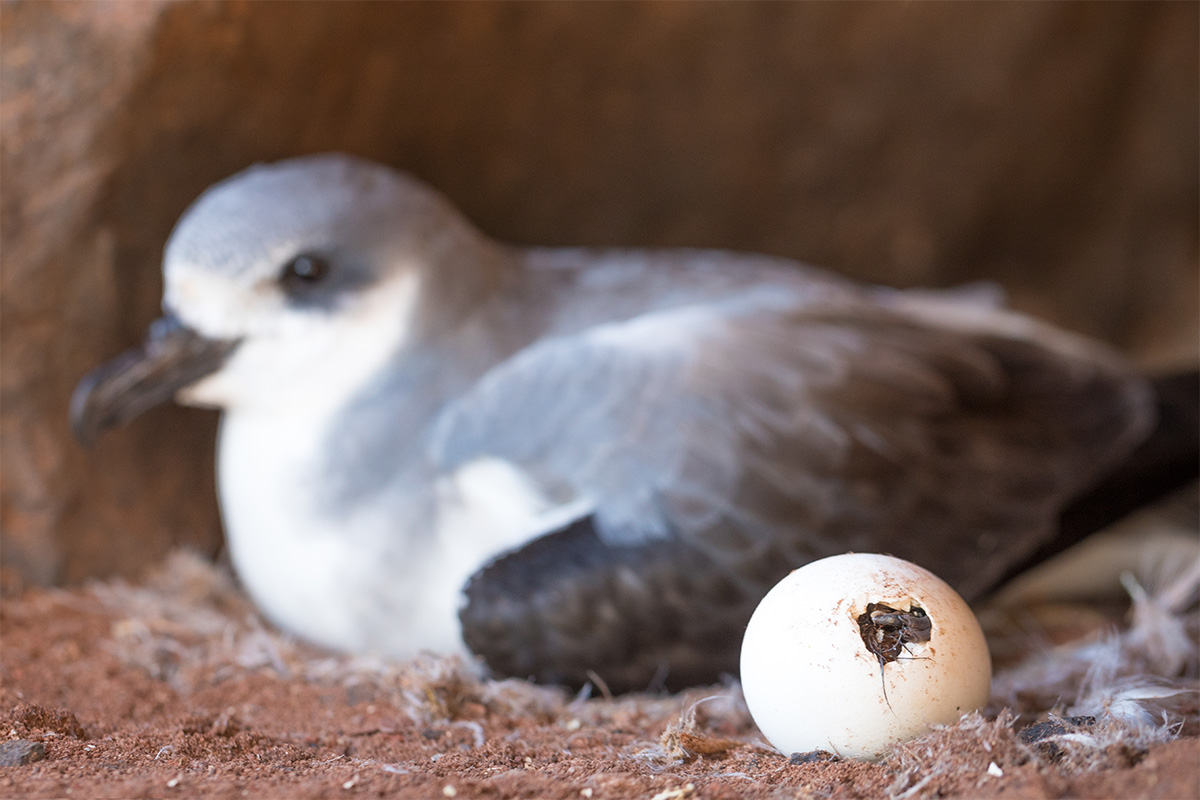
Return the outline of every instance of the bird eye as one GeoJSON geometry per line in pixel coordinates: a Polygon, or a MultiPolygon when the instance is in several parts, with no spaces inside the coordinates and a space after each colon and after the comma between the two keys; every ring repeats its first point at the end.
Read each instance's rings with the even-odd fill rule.
{"type": "Polygon", "coordinates": [[[329,272],[329,262],[319,255],[311,254],[300,254],[291,259],[285,266],[281,278],[282,282],[296,284],[313,284],[322,280],[329,272]]]}

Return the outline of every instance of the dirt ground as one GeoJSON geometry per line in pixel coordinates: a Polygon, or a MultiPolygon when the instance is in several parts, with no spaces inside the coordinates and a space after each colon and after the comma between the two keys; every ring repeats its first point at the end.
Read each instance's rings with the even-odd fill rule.
{"type": "Polygon", "coordinates": [[[139,586],[114,581],[72,590],[27,590],[0,602],[0,744],[0,759],[31,762],[0,767],[0,797],[318,797],[391,796],[441,798],[714,798],[795,797],[848,798],[999,797],[1200,798],[1200,743],[1194,674],[1197,627],[1193,613],[1172,618],[1186,635],[1182,682],[1130,682],[1129,670],[1148,671],[1133,653],[1148,651],[1122,607],[1025,611],[1023,624],[992,620],[988,627],[997,669],[992,705],[981,714],[898,747],[880,764],[845,761],[794,763],[765,744],[746,711],[736,682],[674,695],[604,697],[597,691],[576,695],[519,681],[483,681],[456,661],[431,658],[401,665],[330,655],[283,637],[261,621],[225,570],[181,552],[139,586]],[[1065,715],[1089,686],[1110,691],[1096,723],[1060,724],[1055,736],[1026,742],[1050,710],[1065,715]],[[1029,635],[1031,613],[1038,617],[1036,638],[1029,635]]]}

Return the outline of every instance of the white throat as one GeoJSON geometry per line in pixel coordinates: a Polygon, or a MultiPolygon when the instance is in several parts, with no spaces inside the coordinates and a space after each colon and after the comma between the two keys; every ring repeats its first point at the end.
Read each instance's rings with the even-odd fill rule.
{"type": "MultiPolygon", "coordinates": [[[[229,413],[261,413],[307,417],[314,423],[337,411],[385,366],[409,341],[420,292],[419,276],[415,270],[404,270],[395,277],[356,297],[352,306],[335,310],[279,311],[270,314],[271,327],[258,330],[251,329],[220,370],[181,391],[177,398],[182,403],[222,408],[229,413]]],[[[207,317],[208,304],[192,303],[179,306],[180,317],[201,332],[219,337],[231,335],[207,317]]]]}
{"type": "Polygon", "coordinates": [[[409,658],[422,651],[468,654],[461,639],[458,613],[466,580],[495,556],[525,543],[587,511],[579,503],[555,507],[519,469],[491,458],[473,462],[420,488],[431,502],[418,517],[397,520],[393,504],[362,502],[333,519],[314,506],[319,442],[297,430],[290,421],[236,413],[223,419],[219,455],[219,488],[229,547],[238,574],[257,604],[273,622],[310,640],[337,650],[409,658]]]}

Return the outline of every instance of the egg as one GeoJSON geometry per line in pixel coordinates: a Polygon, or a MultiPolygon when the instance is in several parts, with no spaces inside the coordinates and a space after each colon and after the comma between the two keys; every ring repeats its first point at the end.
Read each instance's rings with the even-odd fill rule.
{"type": "Polygon", "coordinates": [[[894,744],[921,735],[933,724],[950,724],[985,704],[990,694],[991,660],[982,630],[966,602],[942,579],[912,563],[886,555],[853,553],[820,559],[790,573],[762,599],[747,626],[740,661],[742,687],[750,714],[767,740],[785,755],[823,750],[845,757],[876,761],[894,744]]]}

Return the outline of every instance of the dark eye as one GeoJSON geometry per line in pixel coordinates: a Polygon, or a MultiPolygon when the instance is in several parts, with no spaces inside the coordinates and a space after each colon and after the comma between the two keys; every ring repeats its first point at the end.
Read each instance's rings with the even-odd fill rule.
{"type": "Polygon", "coordinates": [[[287,284],[298,285],[319,283],[329,272],[329,262],[320,255],[306,253],[295,256],[285,265],[280,280],[287,284]]]}

